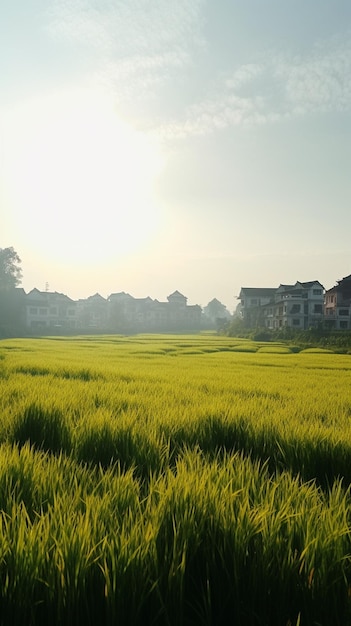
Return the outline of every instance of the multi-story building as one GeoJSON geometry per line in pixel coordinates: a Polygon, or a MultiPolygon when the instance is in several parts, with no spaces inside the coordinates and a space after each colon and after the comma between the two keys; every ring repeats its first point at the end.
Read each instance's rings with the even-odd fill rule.
{"type": "Polygon", "coordinates": [[[277,288],[242,288],[239,297],[241,301],[241,314],[246,326],[250,328],[264,326],[270,329],[277,329],[285,327],[291,327],[303,330],[318,326],[323,320],[324,286],[318,281],[302,282],[298,281],[293,285],[282,284],[277,288]]]}
{"type": "Polygon", "coordinates": [[[320,325],[323,320],[324,286],[318,281],[301,282],[297,281],[294,285],[280,285],[276,291],[274,299],[274,305],[265,307],[264,315],[265,319],[265,326],[276,329],[287,327],[304,330],[320,325]]]}
{"type": "Polygon", "coordinates": [[[149,297],[143,298],[136,298],[125,292],[111,294],[106,300],[99,294],[75,301],[63,294],[55,292],[41,291],[35,288],[27,294],[23,291],[23,326],[33,332],[49,332],[56,333],[77,331],[84,332],[102,331],[111,332],[155,332],[165,330],[200,330],[202,310],[199,305],[188,306],[186,297],[177,291],[167,297],[167,302],[160,302],[149,297]]]}
{"type": "Polygon", "coordinates": [[[275,294],[277,290],[276,288],[262,288],[242,287],[238,298],[240,301],[240,314],[247,328],[252,328],[259,327],[264,325],[264,307],[273,302],[275,294]]]}
{"type": "Polygon", "coordinates": [[[107,325],[108,313],[107,299],[103,298],[99,293],[97,293],[85,299],[79,299],[77,302],[77,326],[83,330],[92,331],[95,329],[105,329],[107,325]]]}
{"type": "Polygon", "coordinates": [[[351,329],[351,274],[341,280],[337,281],[337,285],[326,291],[324,309],[325,323],[328,328],[339,330],[344,330],[351,329]]]}
{"type": "Polygon", "coordinates": [[[26,317],[26,327],[37,331],[42,329],[49,330],[56,332],[60,329],[77,329],[76,302],[64,294],[56,292],[42,292],[35,288],[26,295],[25,303],[26,317]]]}
{"type": "Polygon", "coordinates": [[[111,294],[108,299],[109,310],[108,319],[108,325],[111,330],[122,331],[129,331],[133,330],[146,331],[169,330],[195,330],[200,329],[202,308],[198,305],[187,306],[187,297],[182,295],[178,290],[167,297],[168,302],[162,302],[154,300],[149,297],[143,298],[134,298],[130,294],[123,292],[111,294]]]}

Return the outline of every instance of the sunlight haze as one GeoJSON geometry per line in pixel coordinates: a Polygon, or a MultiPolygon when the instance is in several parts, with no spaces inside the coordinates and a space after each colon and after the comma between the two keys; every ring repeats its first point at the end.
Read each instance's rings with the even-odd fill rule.
{"type": "Polygon", "coordinates": [[[136,297],[165,298],[176,289],[187,297],[190,304],[206,305],[215,296],[233,312],[241,286],[269,287],[317,279],[328,289],[351,271],[350,233],[351,229],[351,4],[346,0],[287,0],[241,0],[147,1],[127,0],[19,0],[0,7],[0,233],[0,247],[13,246],[22,259],[23,287],[28,292],[34,287],[62,292],[74,298],[125,291],[136,297]]]}

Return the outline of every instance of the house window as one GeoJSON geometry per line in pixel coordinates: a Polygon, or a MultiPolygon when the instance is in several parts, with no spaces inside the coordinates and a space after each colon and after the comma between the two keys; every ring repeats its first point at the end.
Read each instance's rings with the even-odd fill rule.
{"type": "Polygon", "coordinates": [[[37,307],[30,307],[29,312],[32,315],[36,315],[38,311],[37,307]]]}
{"type": "Polygon", "coordinates": [[[253,298],[252,300],[251,298],[251,305],[253,305],[253,306],[258,304],[258,302],[257,298],[253,298]]]}
{"type": "Polygon", "coordinates": [[[319,314],[321,314],[323,312],[323,308],[321,304],[315,304],[314,307],[314,313],[319,314]]]}
{"type": "Polygon", "coordinates": [[[348,327],[348,322],[346,321],[340,321],[340,329],[347,329],[348,327]]]}
{"type": "Polygon", "coordinates": [[[295,319],[292,320],[293,324],[293,326],[300,326],[300,320],[295,318],[295,319]]]}
{"type": "Polygon", "coordinates": [[[342,316],[348,316],[349,314],[349,313],[348,309],[340,309],[339,311],[339,315],[342,316]]]}
{"type": "Polygon", "coordinates": [[[294,304],[291,309],[291,313],[293,314],[300,313],[301,307],[301,305],[299,304],[294,304]]]}
{"type": "Polygon", "coordinates": [[[42,315],[47,315],[48,312],[46,308],[39,308],[39,314],[42,315]]]}
{"type": "Polygon", "coordinates": [[[322,295],[322,289],[313,289],[313,295],[322,295]]]}

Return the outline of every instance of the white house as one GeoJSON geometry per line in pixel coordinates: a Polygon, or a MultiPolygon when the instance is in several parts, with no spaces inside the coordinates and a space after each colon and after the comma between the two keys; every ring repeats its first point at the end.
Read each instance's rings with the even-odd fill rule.
{"type": "Polygon", "coordinates": [[[302,282],[298,281],[293,285],[282,284],[277,288],[242,288],[239,295],[241,303],[241,314],[246,326],[250,328],[264,326],[270,329],[279,329],[285,327],[291,327],[303,330],[316,326],[323,320],[324,286],[318,281],[302,282]]]}
{"type": "Polygon", "coordinates": [[[51,328],[55,333],[60,329],[74,329],[77,327],[76,302],[65,295],[57,292],[42,292],[35,288],[26,295],[25,300],[25,325],[29,328],[36,330],[45,329],[46,332],[51,328]]]}
{"type": "Polygon", "coordinates": [[[306,330],[311,327],[315,327],[323,321],[324,286],[318,281],[302,282],[298,281],[293,285],[280,285],[276,291],[273,306],[266,306],[264,312],[265,326],[275,329],[285,327],[292,327],[296,329],[306,330]]]}

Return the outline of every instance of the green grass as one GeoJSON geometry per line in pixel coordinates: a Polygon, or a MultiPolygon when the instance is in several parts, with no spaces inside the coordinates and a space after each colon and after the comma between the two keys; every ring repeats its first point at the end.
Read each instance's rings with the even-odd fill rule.
{"type": "Polygon", "coordinates": [[[350,356],[327,352],[291,351],[282,345],[207,335],[112,336],[7,340],[0,341],[0,579],[0,624],[58,624],[203,625],[302,626],[351,624],[351,540],[350,527],[351,443],[350,356]]]}

